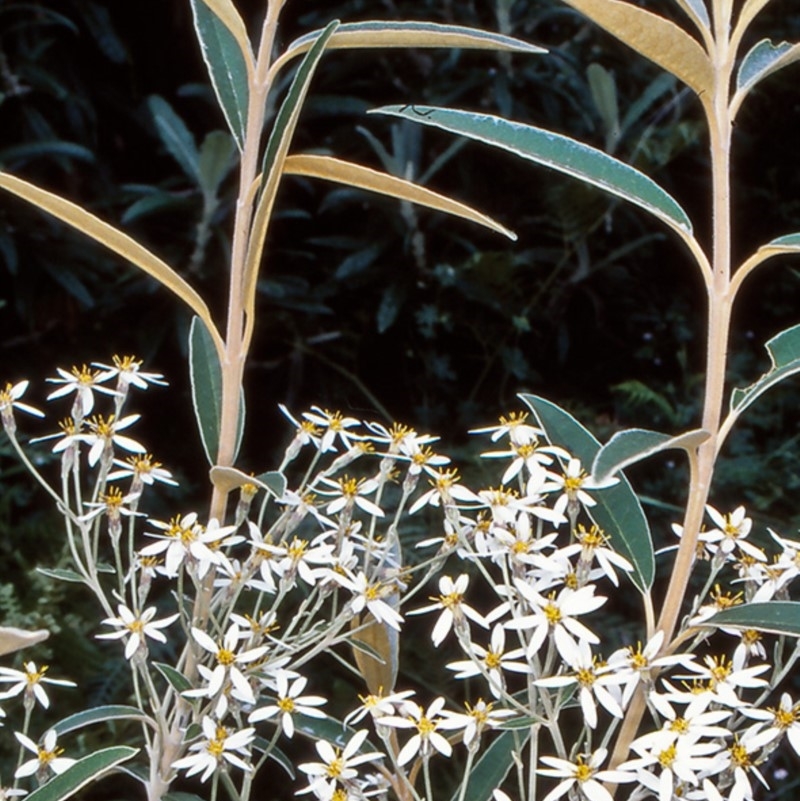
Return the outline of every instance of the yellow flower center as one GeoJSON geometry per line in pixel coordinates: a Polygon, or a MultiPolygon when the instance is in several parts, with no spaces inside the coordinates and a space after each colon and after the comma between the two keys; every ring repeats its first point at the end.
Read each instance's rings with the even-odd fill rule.
{"type": "Polygon", "coordinates": [[[293,699],[289,697],[279,698],[277,705],[281,712],[286,713],[292,714],[295,710],[295,704],[293,699]]]}
{"type": "Polygon", "coordinates": [[[115,433],[114,429],[115,415],[111,414],[107,418],[101,415],[94,415],[89,422],[90,429],[98,436],[105,439],[111,439],[115,433]]]}
{"type": "Polygon", "coordinates": [[[349,499],[354,498],[358,493],[359,487],[363,480],[352,477],[344,476],[338,482],[343,496],[349,499]]]}
{"type": "Polygon", "coordinates": [[[416,727],[418,732],[423,739],[426,738],[436,730],[436,723],[423,715],[416,723],[416,727]]]}
{"type": "Polygon", "coordinates": [[[42,766],[48,765],[50,762],[58,757],[64,752],[63,748],[58,747],[50,751],[40,747],[38,750],[38,757],[39,761],[42,766]]]}
{"type": "Polygon", "coordinates": [[[117,355],[113,355],[113,364],[120,372],[133,372],[138,370],[142,363],[142,361],[137,359],[133,356],[127,356],[121,357],[117,355]]]}
{"type": "Polygon", "coordinates": [[[79,383],[85,386],[91,386],[100,373],[100,370],[92,370],[85,364],[79,369],[76,365],[71,368],[72,375],[76,378],[79,383]]]}
{"type": "Polygon", "coordinates": [[[446,609],[453,609],[459,606],[463,600],[463,594],[455,591],[445,595],[441,595],[437,598],[430,597],[430,600],[437,601],[446,609]]]}
{"type": "Polygon", "coordinates": [[[26,670],[26,674],[27,684],[32,685],[38,683],[43,677],[48,670],[48,666],[43,666],[37,671],[26,670]]]}
{"type": "Polygon", "coordinates": [[[665,768],[670,768],[676,757],[677,753],[675,745],[673,744],[659,753],[658,760],[661,766],[665,768]]]}
{"type": "Polygon", "coordinates": [[[736,766],[745,769],[751,768],[753,766],[753,762],[745,747],[737,741],[731,745],[729,749],[732,761],[736,766]]]}
{"type": "Polygon", "coordinates": [[[519,413],[511,412],[508,417],[500,415],[499,420],[501,426],[512,429],[525,423],[528,417],[528,413],[526,412],[519,413]]]}
{"type": "Polygon", "coordinates": [[[669,727],[670,731],[675,732],[680,735],[686,734],[689,732],[690,726],[689,722],[685,718],[679,717],[672,721],[669,727]]]}
{"type": "Polygon", "coordinates": [[[124,498],[120,489],[116,487],[113,487],[109,489],[108,493],[101,495],[102,502],[106,504],[107,510],[111,513],[119,510],[123,503],[124,498]]]}
{"type": "Polygon", "coordinates": [[[578,756],[575,766],[574,778],[579,782],[582,783],[589,780],[595,772],[590,765],[585,764],[582,756],[578,756]]]}
{"type": "Polygon", "coordinates": [[[502,664],[502,652],[495,653],[490,648],[484,660],[487,669],[491,670],[500,668],[502,664]]]}
{"type": "Polygon", "coordinates": [[[562,614],[560,608],[553,602],[554,594],[551,594],[549,601],[543,608],[544,614],[550,626],[554,626],[562,620],[562,614]]]}
{"type": "Polygon", "coordinates": [[[235,663],[235,653],[229,650],[224,648],[220,648],[217,653],[216,657],[218,663],[224,666],[228,666],[235,663]]]}
{"type": "Polygon", "coordinates": [[[333,779],[337,779],[342,773],[344,769],[345,763],[339,754],[340,753],[337,749],[337,754],[335,758],[331,760],[327,767],[326,772],[328,776],[333,779]]]}

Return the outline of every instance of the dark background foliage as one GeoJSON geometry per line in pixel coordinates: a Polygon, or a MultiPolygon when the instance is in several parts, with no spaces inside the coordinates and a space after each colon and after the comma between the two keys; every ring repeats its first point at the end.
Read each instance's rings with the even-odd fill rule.
{"type": "MultiPolygon", "coordinates": [[[[447,450],[473,453],[465,431],[518,407],[516,392],[531,391],[566,405],[602,438],[630,425],[677,431],[696,425],[702,388],[704,307],[701,285],[682,249],[642,213],[566,178],[434,131],[365,114],[384,103],[428,103],[484,110],[568,134],[610,151],[658,180],[690,212],[703,239],[709,233],[706,141],[697,104],[686,90],[555,0],[450,1],[430,0],[329,0],[287,4],[280,43],[334,19],[434,19],[503,30],[551,49],[549,55],[534,57],[435,51],[331,53],[317,74],[293,149],[329,152],[421,181],[493,214],[520,235],[515,245],[460,221],[322,184],[287,178],[282,189],[260,283],[258,336],[246,379],[250,419],[241,465],[258,472],[269,468],[289,435],[276,403],[300,411],[312,402],[370,418],[395,418],[442,435],[447,450]],[[612,125],[607,97],[613,84],[622,128],[612,125]]],[[[183,273],[208,298],[223,298],[236,171],[210,204],[161,143],[150,98],[164,99],[199,142],[225,126],[207,84],[187,2],[104,3],[97,0],[8,1],[0,5],[0,167],[69,197],[128,230],[183,273]]],[[[32,379],[31,403],[42,399],[54,369],[133,352],[170,379],[171,390],[151,392],[142,400],[148,446],[182,478],[185,501],[204,494],[203,458],[191,415],[185,361],[187,315],[167,292],[85,239],[11,198],[0,199],[0,380],[32,379]]],[[[744,108],[737,126],[734,157],[735,255],[744,257],[765,240],[799,229],[800,172],[795,168],[799,107],[794,66],[765,82],[744,108]]],[[[0,452],[0,617],[12,623],[88,632],[87,615],[34,573],[36,564],[57,562],[62,546],[53,519],[2,445],[0,452]]],[[[758,521],[791,533],[798,521],[797,389],[788,385],[756,405],[724,453],[713,498],[722,508],[745,502],[758,521]]],[[[730,380],[744,386],[768,368],[763,342],[798,319],[798,266],[785,259],[752,278],[736,312],[730,380]]],[[[662,539],[682,499],[683,465],[664,459],[632,472],[662,539]]],[[[800,36],[800,14],[788,1],[774,0],[760,17],[758,34],[795,42],[800,36]]],[[[95,655],[89,635],[64,646],[76,674],[95,655]]],[[[253,33],[259,28],[263,2],[240,3],[253,33]]],[[[114,671],[105,671],[95,697],[111,696],[114,671]]],[[[220,318],[225,309],[220,299],[211,306],[220,318]]]]}

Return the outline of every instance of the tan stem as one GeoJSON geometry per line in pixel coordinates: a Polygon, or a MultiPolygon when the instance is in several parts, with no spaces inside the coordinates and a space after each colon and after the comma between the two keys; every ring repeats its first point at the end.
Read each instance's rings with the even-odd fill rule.
{"type": "MultiPolygon", "coordinates": [[[[714,472],[725,385],[731,306],[730,227],[731,223],[730,188],[730,168],[731,122],[728,102],[734,53],[729,46],[731,0],[717,0],[714,4],[715,48],[711,54],[714,65],[715,77],[713,97],[703,103],[709,129],[712,170],[713,240],[712,276],[707,284],[708,306],[706,377],[702,427],[711,435],[699,448],[696,458],[691,459],[692,472],[681,541],[656,629],[664,632],[665,651],[669,649],[678,620],[691,574],[698,538],[714,472]]],[[[646,708],[642,693],[636,693],[627,711],[612,753],[611,765],[616,766],[627,758],[631,743],[636,735],[646,708]]]]}

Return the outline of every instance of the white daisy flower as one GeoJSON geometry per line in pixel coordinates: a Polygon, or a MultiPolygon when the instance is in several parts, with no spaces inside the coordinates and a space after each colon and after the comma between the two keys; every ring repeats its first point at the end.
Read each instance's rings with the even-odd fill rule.
{"type": "Polygon", "coordinates": [[[72,687],[77,686],[74,682],[67,680],[61,680],[44,677],[49,666],[38,668],[34,662],[26,662],[22,671],[4,667],[0,667],[0,683],[14,683],[9,689],[0,693],[0,699],[7,699],[18,695],[24,692],[25,696],[24,700],[26,708],[31,707],[35,698],[46,710],[49,706],[49,699],[42,683],[72,687]]]}
{"type": "Polygon", "coordinates": [[[255,738],[255,729],[250,727],[232,733],[209,716],[204,716],[202,723],[204,740],[190,746],[189,750],[195,752],[172,763],[172,767],[181,770],[186,770],[186,775],[191,776],[202,772],[201,782],[205,782],[212,774],[226,762],[245,771],[251,771],[252,767],[248,761],[250,757],[249,746],[255,738]]]}

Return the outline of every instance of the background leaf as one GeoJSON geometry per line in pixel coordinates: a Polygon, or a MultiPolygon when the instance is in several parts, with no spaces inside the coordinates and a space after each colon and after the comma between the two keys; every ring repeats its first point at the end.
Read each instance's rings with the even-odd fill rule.
{"type": "Polygon", "coordinates": [[[194,182],[199,182],[199,156],[194,137],[184,123],[168,102],[159,96],[155,95],[148,98],[148,103],[159,137],[166,148],[190,179],[194,182]]]}
{"type": "MultiPolygon", "coordinates": [[[[647,520],[636,496],[626,478],[622,475],[618,484],[596,492],[593,497],[598,503],[586,511],[596,524],[611,536],[612,547],[629,560],[634,568],[631,579],[644,593],[649,590],[654,580],[655,566],[652,540],[647,520]]],[[[586,467],[592,464],[601,446],[595,437],[568,413],[549,401],[535,395],[523,394],[519,396],[533,412],[550,442],[566,449],[586,467]]]]}

